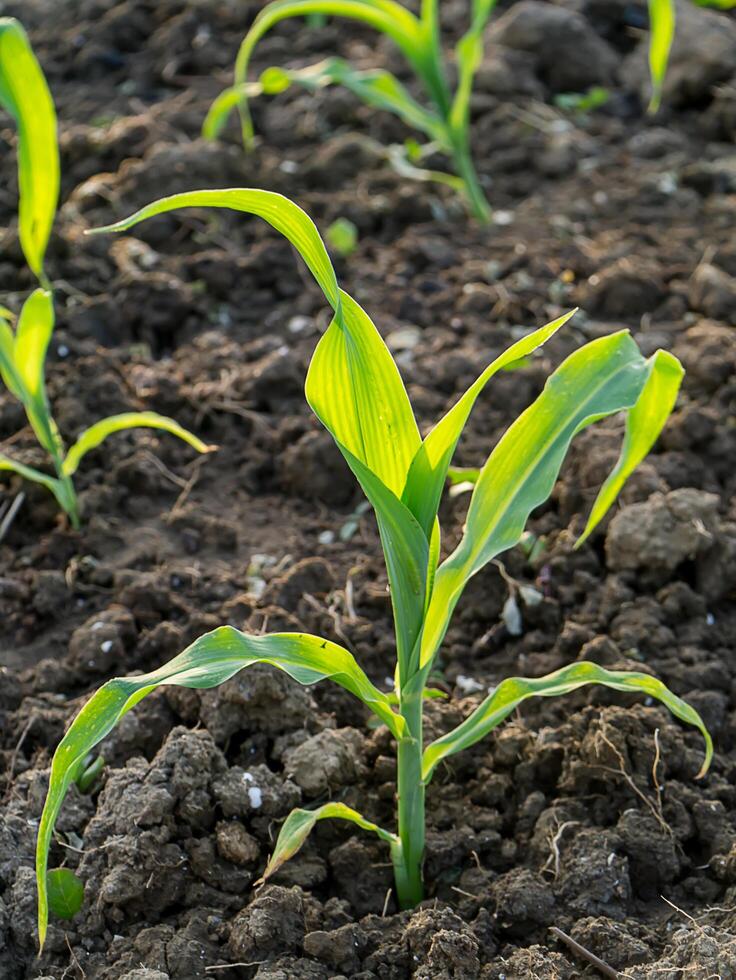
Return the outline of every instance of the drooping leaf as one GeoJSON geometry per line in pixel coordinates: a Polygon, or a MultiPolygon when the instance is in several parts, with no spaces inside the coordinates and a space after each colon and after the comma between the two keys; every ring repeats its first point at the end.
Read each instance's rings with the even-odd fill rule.
{"type": "Polygon", "coordinates": [[[54,916],[63,920],[71,920],[81,908],[84,898],[84,886],[80,879],[70,869],[64,868],[50,870],[47,876],[49,909],[54,916]]]}
{"type": "Polygon", "coordinates": [[[649,62],[652,91],[648,109],[653,114],[659,107],[671,49],[675,32],[675,7],[674,0],[648,0],[650,28],[649,45],[649,62]]]}
{"type": "Polygon", "coordinates": [[[354,68],[344,59],[333,57],[308,67],[299,69],[270,68],[263,73],[260,80],[262,90],[268,95],[285,90],[290,84],[296,84],[310,91],[314,91],[332,85],[342,85],[371,107],[390,112],[397,116],[410,126],[424,133],[444,149],[449,150],[445,125],[439,117],[416,101],[394,75],[384,70],[359,70],[354,68]]]}
{"type": "Polygon", "coordinates": [[[301,684],[310,685],[324,679],[331,679],[356,696],[388,726],[394,737],[400,738],[404,730],[403,718],[393,712],[388,698],[373,685],[348,651],[329,641],[309,634],[287,633],[253,636],[225,626],[204,635],[164,666],[147,674],[110,680],[95,693],[80,711],[57,748],[52,762],[49,788],[39,827],[36,852],[39,940],[43,946],[48,918],[48,898],[46,888],[46,872],[49,847],[56,818],[70,783],[78,775],[80,762],[115,726],[126,713],[148,694],[161,685],[174,685],[198,689],[212,688],[226,681],[245,667],[257,663],[266,663],[284,671],[301,684]]]}
{"type": "Polygon", "coordinates": [[[44,486],[58,498],[59,490],[59,481],[53,477],[34,468],[13,460],[3,454],[0,454],[0,470],[14,472],[26,479],[44,486]]]}
{"type": "Polygon", "coordinates": [[[59,190],[59,162],[56,113],[47,83],[21,24],[13,18],[0,18],[0,103],[15,119],[18,131],[19,231],[21,245],[28,264],[37,277],[43,278],[43,261],[57,205],[59,190]]]}
{"type": "Polygon", "coordinates": [[[610,671],[592,662],[581,661],[537,679],[514,677],[503,680],[466,720],[454,730],[431,743],[424,751],[422,773],[424,781],[428,781],[437,765],[442,759],[474,744],[495,728],[525,700],[533,696],[551,697],[569,693],[587,684],[600,684],[619,691],[641,693],[661,701],[675,717],[697,728],[703,736],[706,746],[705,758],[698,776],[703,776],[709,767],[713,752],[712,740],[700,715],[689,705],[670,691],[661,681],[647,674],[629,671],[610,671]]]}
{"type": "Polygon", "coordinates": [[[572,354],[549,378],[541,395],[508,429],[482,468],[471,499],[463,537],[455,550],[439,567],[422,637],[420,662],[424,664],[434,656],[444,636],[450,617],[468,579],[494,557],[519,542],[531,511],[545,501],[551,492],[571,440],[582,428],[604,417],[634,407],[650,374],[650,366],[626,330],[594,340],[572,354]]]}
{"type": "Polygon", "coordinates": [[[636,403],[628,413],[625,436],[621,453],[615,467],[601,488],[592,509],[584,531],[576,543],[577,548],[584,542],[610,508],[628,478],[644,459],[656,441],[674,407],[684,372],[681,363],[669,352],[659,350],[649,360],[649,375],[636,403]]]}
{"type": "MultiPolygon", "coordinates": [[[[244,86],[248,81],[248,70],[253,50],[264,35],[282,20],[315,14],[348,18],[367,25],[387,36],[400,48],[409,62],[419,70],[423,67],[421,40],[418,21],[411,12],[394,0],[276,0],[262,8],[240,46],[236,60],[233,89],[241,94],[238,100],[244,142],[249,143],[253,135],[244,86]]],[[[215,137],[223,127],[230,106],[227,101],[218,100],[210,109],[203,128],[204,136],[215,137]]]]}
{"type": "Polygon", "coordinates": [[[342,803],[332,801],[313,810],[299,809],[292,810],[281,827],[274,849],[261,878],[256,884],[261,884],[277,871],[283,864],[297,853],[318,821],[325,819],[340,819],[352,822],[361,828],[372,832],[391,845],[392,851],[401,846],[398,837],[366,819],[355,810],[342,803]]]}
{"type": "Polygon", "coordinates": [[[208,453],[218,448],[205,443],[174,420],[153,412],[129,412],[106,418],[97,422],[83,432],[69,450],[64,460],[62,469],[63,475],[70,476],[75,473],[81,460],[86,453],[100,445],[110,434],[135,428],[144,428],[162,430],[178,437],[201,453],[208,453]]]}
{"type": "Polygon", "coordinates": [[[117,232],[127,230],[145,219],[180,208],[195,207],[225,208],[259,216],[287,238],[297,250],[309,268],[332,308],[338,311],[340,300],[336,276],[327,251],[313,222],[300,207],[282,195],[272,192],[255,189],[234,188],[221,190],[200,190],[178,194],[160,199],[146,206],[127,218],[104,227],[94,229],[92,233],[117,232]]]}
{"type": "Polygon", "coordinates": [[[502,369],[535,351],[556,333],[575,314],[573,310],[515,343],[491,363],[451,409],[433,428],[418,447],[412,460],[402,495],[402,499],[428,534],[437,513],[444,484],[455,448],[478,396],[491,378],[502,369]]]}

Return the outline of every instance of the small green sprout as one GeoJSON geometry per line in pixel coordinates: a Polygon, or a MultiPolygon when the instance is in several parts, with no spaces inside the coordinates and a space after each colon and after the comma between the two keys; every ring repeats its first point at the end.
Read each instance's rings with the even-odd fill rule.
{"type": "Polygon", "coordinates": [[[216,138],[232,110],[238,108],[245,147],[251,147],[254,134],[248,104],[249,98],[263,94],[278,95],[294,83],[312,92],[331,85],[344,85],[370,107],[390,111],[429,140],[419,156],[438,151],[451,158],[455,174],[424,170],[407,157],[404,147],[392,147],[388,158],[407,177],[444,182],[463,195],[472,214],[485,223],[492,217],[471,156],[469,122],[473,80],[483,58],[483,31],[495,5],[495,0],[472,0],[470,26],[455,47],[457,83],[453,93],[450,87],[440,39],[439,0],[422,0],[419,17],[395,0],[274,0],[263,7],[241,45],[236,60],[233,84],[214,101],[202,129],[207,138],[216,138]],[[395,76],[386,70],[358,70],[342,58],[331,58],[302,69],[268,68],[256,83],[247,79],[253,51],[262,37],[283,19],[315,15],[343,17],[367,25],[389,38],[398,47],[424,90],[428,105],[418,102],[395,76]]]}
{"type": "Polygon", "coordinates": [[[340,257],[347,258],[355,252],[358,244],[358,231],[354,223],[344,217],[340,217],[327,227],[325,236],[328,243],[331,247],[340,257]]]}
{"type": "Polygon", "coordinates": [[[79,527],[79,508],[72,478],[85,454],[96,447],[112,433],[138,427],[161,429],[177,436],[202,453],[212,449],[173,420],[152,412],[129,412],[103,419],[82,432],[67,453],[52,415],[46,390],[45,361],[54,326],[53,298],[44,269],[44,258],[57,207],[59,188],[59,160],[56,113],[46,81],[22,26],[13,18],[0,18],[0,102],[14,117],[18,130],[19,212],[19,236],[22,249],[29,266],[42,284],[24,303],[14,332],[12,312],[0,306],[0,377],[11,394],[20,401],[38,442],[50,457],[56,475],[52,476],[0,453],[0,471],[12,471],[47,488],[55,497],[75,527],[79,527]]]}
{"type": "Polygon", "coordinates": [[[64,868],[50,870],[48,875],[49,905],[52,912],[56,917],[65,920],[71,920],[77,913],[83,904],[84,896],[84,886],[80,879],[70,869],[64,868]]]}
{"type": "Polygon", "coordinates": [[[211,206],[259,215],[285,236],[300,253],[332,309],[333,319],[316,347],[306,378],[306,400],[334,439],[375,512],[388,573],[396,639],[395,691],[386,694],[374,685],[348,650],[325,638],[298,632],[251,635],[226,625],[204,635],[168,663],[151,673],[109,680],[85,703],[56,750],[37,840],[38,924],[41,945],[47,929],[46,867],[55,820],[79,764],[131,708],[161,684],[203,689],[219,686],[250,664],[270,664],[305,686],[329,678],[357,697],[397,740],[397,827],[388,830],[339,801],[291,812],[283,824],[262,878],[267,878],[297,852],[318,820],[340,818],[374,834],[389,845],[400,907],[411,908],[423,898],[422,864],[425,850],[425,790],[441,761],[483,739],[529,697],[562,695],[591,683],[660,700],[676,717],[701,731],[707,749],[700,776],[709,769],[712,741],[699,714],[654,677],[642,672],[610,670],[582,660],[538,678],[513,677],[502,680],[457,728],[425,745],[423,735],[423,707],[450,619],[468,581],[494,558],[521,542],[529,514],[549,497],[573,437],[588,425],[623,411],[627,418],[620,458],[600,490],[578,544],[584,541],[608,511],[628,477],[651,449],[675,404],[683,373],[679,360],[664,350],[645,358],[626,329],[594,340],[572,353],[549,377],[543,391],[507,430],[479,470],[462,474],[474,485],[461,540],[442,561],[438,507],[455,449],[478,395],[497,372],[543,346],[574,314],[568,313],[524,337],[495,359],[423,439],[397,367],[372,320],[339,285],[327,251],[311,219],[290,200],[268,191],[232,189],[189,192],[160,200],[102,231],[125,231],[144,219],[179,208],[211,206]]]}

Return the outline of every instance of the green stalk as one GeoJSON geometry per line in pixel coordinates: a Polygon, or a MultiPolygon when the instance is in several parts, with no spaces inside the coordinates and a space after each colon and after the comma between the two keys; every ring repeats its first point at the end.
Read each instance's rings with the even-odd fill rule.
{"type": "Polygon", "coordinates": [[[488,224],[492,217],[492,210],[479,180],[470,149],[469,136],[467,130],[462,134],[452,134],[453,156],[454,163],[457,174],[463,181],[466,200],[471,213],[483,224],[488,224]]]}
{"type": "Polygon", "coordinates": [[[423,898],[422,866],[425,843],[425,788],[422,778],[422,694],[420,686],[419,692],[401,698],[401,712],[407,724],[408,734],[398,742],[398,829],[401,846],[393,851],[394,874],[399,905],[403,909],[415,907],[423,898]]]}

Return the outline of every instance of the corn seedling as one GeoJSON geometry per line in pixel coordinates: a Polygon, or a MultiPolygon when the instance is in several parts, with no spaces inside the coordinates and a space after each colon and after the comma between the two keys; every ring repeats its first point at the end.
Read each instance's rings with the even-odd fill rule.
{"type": "Polygon", "coordinates": [[[52,295],[48,290],[38,288],[24,303],[14,332],[8,319],[0,316],[0,375],[9,392],[22,403],[29,423],[40,445],[50,457],[55,472],[53,476],[0,453],[0,471],[11,471],[48,489],[69,517],[74,527],[79,527],[79,510],[77,497],[72,479],[86,453],[100,445],[109,435],[123,430],[142,427],[164,430],[179,437],[201,453],[212,449],[172,419],[153,412],[128,412],[102,419],[83,431],[67,451],[51,413],[45,382],[45,357],[53,330],[54,318],[52,295]]]}
{"type": "Polygon", "coordinates": [[[45,382],[45,360],[54,325],[53,299],[44,270],[44,258],[56,211],[59,191],[59,162],[56,113],[46,81],[22,26],[13,18],[1,18],[0,23],[0,102],[15,119],[18,131],[19,236],[26,261],[43,286],[33,292],[23,305],[14,331],[12,313],[0,307],[0,375],[9,392],[22,403],[28,420],[39,443],[51,459],[56,474],[52,476],[0,453],[0,471],[12,471],[47,488],[52,493],[75,527],[79,526],[79,509],[72,478],[85,454],[97,446],[112,433],[137,427],[162,429],[180,437],[202,453],[211,448],[171,419],[152,412],[129,412],[103,419],[84,431],[67,452],[51,413],[45,382]]]}
{"type": "Polygon", "coordinates": [[[397,742],[397,828],[386,829],[339,801],[292,811],[283,824],[263,876],[267,878],[299,849],[317,821],[337,817],[375,834],[389,845],[399,905],[410,908],[423,898],[422,863],[425,847],[425,789],[441,761],[483,739],[529,697],[561,695],[591,683],[660,700],[676,717],[700,730],[707,746],[701,775],[713,756],[711,739],[698,713],[648,673],[610,670],[583,660],[539,678],[511,677],[501,681],[458,727],[425,746],[422,726],[427,684],[456,605],[469,579],[499,554],[521,542],[529,514],[549,497],[572,438],[591,423],[617,413],[627,413],[621,456],[600,491],[578,543],[584,541],[607,512],[629,475],[648,453],[674,406],[683,371],[676,357],[661,349],[646,359],[626,330],[593,340],[574,352],[551,374],[541,394],[509,427],[480,469],[466,472],[474,487],[461,540],[442,561],[438,507],[455,448],[478,396],[497,372],[531,356],[573,316],[570,312],[519,340],[492,362],[423,440],[397,367],[369,316],[338,284],[326,249],[310,218],[290,200],[267,191],[237,189],[186,193],[160,200],[102,231],[123,231],[154,215],[191,206],[228,208],[260,216],[286,237],[301,254],[335,316],[314,351],[306,381],[306,400],[334,439],[375,511],[390,587],[396,638],[395,690],[387,694],[374,685],[348,650],[325,638],[298,632],[251,635],[225,625],[203,636],[157,671],[108,681],[85,703],[55,752],[37,843],[39,937],[42,944],[47,928],[47,859],[55,821],[68,787],[89,753],[142,698],[163,684],[205,689],[221,684],[252,663],[270,664],[306,686],[329,678],[353,694],[387,727],[397,742]]]}
{"type": "Polygon", "coordinates": [[[483,32],[496,0],[472,0],[470,26],[455,48],[457,83],[454,93],[448,83],[440,36],[438,0],[422,0],[419,17],[394,0],[276,0],[263,7],[241,45],[236,60],[233,85],[224,91],[213,104],[204,123],[204,136],[216,138],[233,108],[239,110],[244,145],[250,147],[254,133],[247,100],[260,94],[276,95],[294,84],[313,92],[330,85],[343,85],[371,107],[391,112],[430,141],[421,148],[420,158],[438,151],[451,158],[455,174],[426,170],[412,164],[400,147],[393,148],[388,157],[405,176],[442,181],[463,195],[471,212],[482,221],[489,220],[491,212],[473,163],[470,145],[469,118],[473,81],[483,57],[483,32]],[[333,57],[303,69],[268,68],[256,83],[248,80],[249,68],[254,49],[263,36],[282,20],[313,15],[344,17],[368,26],[389,38],[398,47],[424,91],[428,104],[419,103],[396,77],[386,70],[358,70],[343,59],[333,57]]]}

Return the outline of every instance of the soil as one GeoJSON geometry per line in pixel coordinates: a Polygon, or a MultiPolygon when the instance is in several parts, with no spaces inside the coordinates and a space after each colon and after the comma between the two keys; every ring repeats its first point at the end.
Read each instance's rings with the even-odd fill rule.
{"type": "MultiPolygon", "coordinates": [[[[1,498],[26,497],[0,546],[0,767],[0,974],[3,979],[182,980],[222,976],[239,980],[590,978],[601,975],[549,931],[555,925],[626,978],[676,980],[736,976],[736,543],[735,472],[736,283],[735,22],[726,15],[697,9],[698,29],[680,34],[664,108],[653,119],[642,108],[644,5],[591,0],[563,6],[523,2],[496,13],[473,104],[475,155],[498,220],[487,229],[469,222],[449,191],[398,177],[371,143],[403,140],[403,126],[341,92],[290,93],[254,104],[258,146],[245,156],[232,124],[221,143],[206,144],[198,136],[205,110],[227,81],[239,40],[260,4],[205,0],[26,0],[1,6],[25,22],[50,82],[61,121],[63,204],[48,253],[59,319],[48,364],[50,397],[65,438],[104,414],[145,407],[172,415],[220,449],[204,460],[166,435],[122,433],[88,456],[79,473],[84,527],[71,530],[45,491],[5,478],[1,498]],[[613,518],[577,553],[573,536],[618,451],[621,421],[602,424],[577,439],[552,498],[529,523],[542,548],[532,563],[519,548],[503,556],[506,575],[537,590],[540,600],[521,608],[521,634],[512,635],[502,616],[509,586],[493,565],[471,582],[448,635],[437,680],[449,698],[427,705],[428,735],[446,730],[470,710],[488,686],[513,673],[537,675],[579,658],[651,671],[701,711],[717,743],[713,768],[699,783],[702,741],[656,705],[597,689],[527,705],[493,736],[443,765],[428,794],[427,901],[413,913],[396,911],[387,854],[381,844],[327,820],[267,887],[254,891],[279,823],[293,806],[338,798],[390,826],[395,788],[394,749],[384,729],[371,729],[359,702],[325,684],[307,690],[264,668],[249,669],[216,691],[159,690],[135,709],[103,744],[103,775],[86,795],[72,787],[61,816],[51,864],[72,867],[85,882],[85,906],[72,922],[53,921],[43,958],[37,959],[32,851],[53,749],[85,697],[109,676],[153,669],[214,625],[315,631],[346,643],[379,686],[393,673],[391,617],[377,532],[344,465],[302,399],[306,365],[327,319],[326,305],[287,245],[261,223],[240,215],[191,211],[150,221],[125,237],[84,237],[84,232],[170,192],[213,186],[262,186],[293,196],[324,228],[346,216],[360,231],[356,253],[336,261],[342,286],[366,306],[395,352],[423,428],[435,421],[493,356],[527,329],[579,305],[574,322],[524,369],[496,378],[475,409],[457,461],[476,466],[565,355],[585,340],[627,325],[645,352],[673,348],[688,369],[680,404],[653,454],[630,481],[613,518]],[[594,112],[560,110],[555,94],[606,85],[610,101],[594,112]],[[709,30],[719,34],[716,54],[700,45],[709,30]]],[[[292,21],[261,43],[256,64],[306,63],[331,53],[404,71],[391,47],[366,31],[334,21],[318,31],[292,21]]],[[[14,132],[0,129],[0,294],[13,308],[33,285],[17,244],[14,132]]],[[[28,462],[35,452],[18,405],[0,395],[0,437],[28,462]]],[[[468,497],[442,504],[446,543],[458,538],[468,497]]],[[[467,3],[442,3],[448,40],[461,30],[467,3]]]]}

